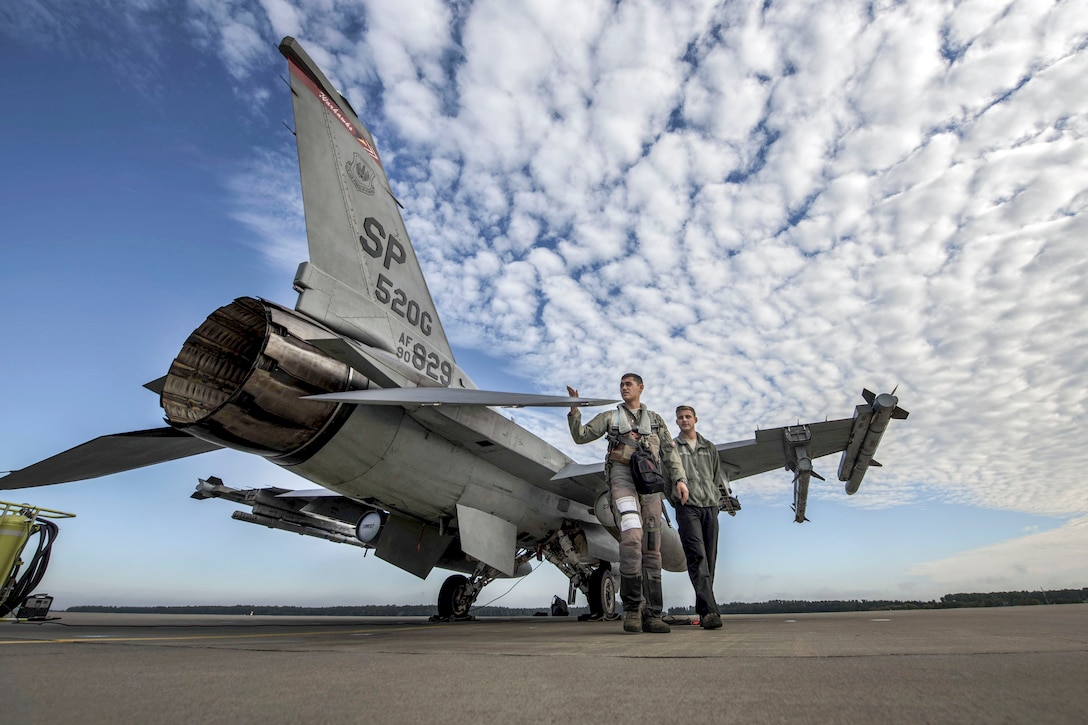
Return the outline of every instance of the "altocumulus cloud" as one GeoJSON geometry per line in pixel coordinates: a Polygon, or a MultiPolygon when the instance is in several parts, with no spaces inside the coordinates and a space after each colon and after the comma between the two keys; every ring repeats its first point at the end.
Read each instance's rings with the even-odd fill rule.
{"type": "MultiPolygon", "coordinates": [[[[648,403],[666,412],[683,397],[701,409],[703,430],[718,441],[749,437],[754,427],[848,414],[862,386],[897,392],[913,414],[882,446],[885,468],[869,478],[857,505],[902,506],[929,500],[1071,517],[1059,531],[1020,540],[1035,551],[1055,541],[1083,547],[1088,509],[1086,395],[1088,259],[1083,250],[1088,202],[1088,17],[1078,3],[1000,5],[988,2],[818,3],[583,2],[564,10],[547,3],[412,3],[396,8],[353,2],[192,2],[186,11],[202,46],[218,54],[245,98],[260,101],[274,91],[277,36],[290,32],[304,43],[373,130],[452,341],[505,360],[538,391],[611,394],[620,371],[638,369],[649,382],[648,403]]],[[[251,193],[262,185],[298,189],[293,157],[282,149],[260,156],[236,185],[239,218],[253,226],[271,260],[290,272],[306,253],[297,191],[251,193]]],[[[557,415],[525,411],[517,419],[583,461],[597,454],[573,448],[557,415]]],[[[745,484],[745,494],[781,497],[788,481],[766,476],[745,484]]],[[[950,563],[918,566],[933,575],[968,561],[970,553],[950,563]]],[[[816,486],[813,495],[842,497],[841,488],[816,486]]]]}

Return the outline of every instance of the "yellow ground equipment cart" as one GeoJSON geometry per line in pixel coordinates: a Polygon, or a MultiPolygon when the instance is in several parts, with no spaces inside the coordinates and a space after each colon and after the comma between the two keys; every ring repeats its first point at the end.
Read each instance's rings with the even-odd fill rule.
{"type": "Polygon", "coordinates": [[[33,506],[0,501],[0,618],[6,617],[24,603],[41,580],[48,565],[52,546],[58,532],[58,526],[50,519],[73,518],[73,514],[33,506]],[[27,563],[21,558],[31,537],[36,534],[39,536],[37,547],[27,563]]]}

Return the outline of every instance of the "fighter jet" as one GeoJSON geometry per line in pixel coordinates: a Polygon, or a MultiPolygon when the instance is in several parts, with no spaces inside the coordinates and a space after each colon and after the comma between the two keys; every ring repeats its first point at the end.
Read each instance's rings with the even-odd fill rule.
{"type": "MultiPolygon", "coordinates": [[[[213,312],[188,338],[164,377],[145,385],[159,395],[167,426],[100,437],[0,478],[0,490],[86,480],[227,447],[260,456],[318,485],[319,489],[233,488],[215,476],[200,480],[193,499],[224,499],[250,508],[233,512],[236,520],[375,550],[378,557],[423,579],[436,567],[454,572],[440,587],[437,618],[464,618],[489,581],[528,574],[531,559],[548,560],[570,579],[568,603],[581,591],[595,616],[615,616],[619,530],[611,511],[602,463],[582,465],[493,409],[497,407],[606,405],[617,401],[479,390],[455,361],[372,136],[345,99],[294,39],[287,37],[278,46],[289,67],[309,253],[293,280],[298,299],[293,310],[264,299],[241,297],[213,312]]],[[[730,480],[782,467],[794,472],[796,521],[803,521],[813,458],[843,450],[840,474],[849,494],[857,490],[890,417],[906,417],[893,395],[866,393],[866,403],[849,419],[757,431],[756,439],[717,446],[730,480]]],[[[681,572],[686,566],[676,530],[663,526],[663,565],[681,572]]]]}

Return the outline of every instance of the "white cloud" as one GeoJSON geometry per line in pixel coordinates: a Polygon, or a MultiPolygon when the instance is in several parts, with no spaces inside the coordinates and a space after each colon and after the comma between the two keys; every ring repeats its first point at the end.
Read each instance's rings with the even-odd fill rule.
{"type": "Polygon", "coordinates": [[[286,0],[260,0],[260,4],[266,14],[274,35],[279,36],[295,36],[300,34],[305,19],[303,13],[296,7],[286,0]]]}
{"type": "MultiPolygon", "coordinates": [[[[1088,424],[1088,322],[1088,258],[1083,252],[1088,201],[1088,51],[1084,47],[1085,11],[1075,3],[829,3],[743,4],[588,2],[564,9],[550,3],[458,3],[234,2],[190,1],[194,26],[239,81],[259,87],[277,33],[295,31],[378,136],[386,165],[451,340],[508,360],[529,386],[555,393],[570,383],[588,394],[610,393],[621,371],[641,369],[656,407],[669,410],[680,391],[699,402],[703,431],[720,440],[747,438],[754,427],[850,415],[861,386],[886,390],[896,385],[911,418],[894,423],[855,505],[899,505],[919,495],[1001,509],[1069,516],[1088,514],[1087,452],[1082,439],[1088,424]]],[[[299,204],[272,183],[296,189],[289,158],[260,157],[235,183],[240,216],[266,239],[266,254],[292,272],[300,257],[299,204]]],[[[552,418],[518,415],[582,461],[594,454],[566,445],[552,418]]],[[[761,478],[740,485],[758,493],[783,484],[761,478]]],[[[33,13],[45,26],[64,23],[34,3],[33,13]]]]}
{"type": "Polygon", "coordinates": [[[302,200],[299,191],[297,158],[292,154],[261,151],[253,155],[248,167],[240,171],[228,181],[228,188],[235,197],[237,206],[236,219],[250,227],[261,242],[261,251],[272,263],[286,271],[294,271],[300,262],[308,258],[305,228],[302,212],[302,200]]]}
{"type": "Polygon", "coordinates": [[[910,567],[907,574],[926,577],[939,589],[961,592],[1009,591],[1022,589],[1025,581],[1031,582],[1033,587],[1047,589],[1080,588],[1088,577],[1088,517],[1080,517],[1069,521],[1055,530],[1031,534],[990,546],[969,550],[941,560],[919,563],[910,567]]]}

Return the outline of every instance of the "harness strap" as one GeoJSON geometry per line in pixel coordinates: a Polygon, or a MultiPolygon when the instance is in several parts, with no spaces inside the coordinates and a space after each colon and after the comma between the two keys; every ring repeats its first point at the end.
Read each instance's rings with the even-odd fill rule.
{"type": "Polygon", "coordinates": [[[651,434],[657,427],[653,422],[647,408],[640,409],[637,424],[637,429],[632,426],[630,418],[625,411],[625,407],[621,402],[613,412],[612,425],[612,429],[620,435],[624,435],[635,429],[641,437],[642,436],[651,434]]]}

